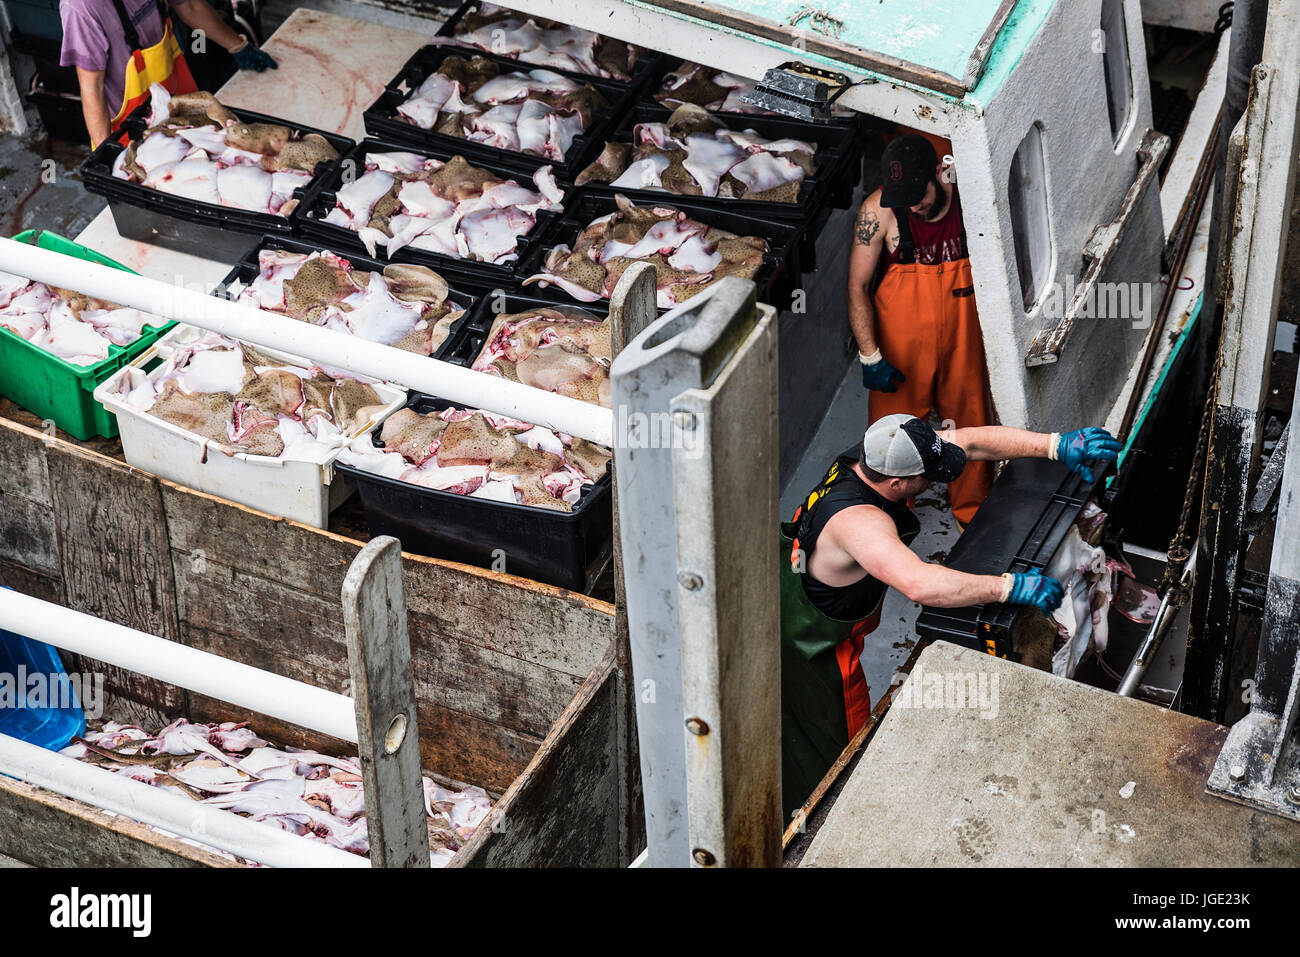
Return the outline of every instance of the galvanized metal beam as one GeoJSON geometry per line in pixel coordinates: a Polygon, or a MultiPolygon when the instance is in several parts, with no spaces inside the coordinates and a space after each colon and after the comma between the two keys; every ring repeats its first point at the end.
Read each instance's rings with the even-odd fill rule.
{"type": "MultiPolygon", "coordinates": [[[[1265,596],[1258,658],[1248,714],[1232,727],[1207,784],[1209,792],[1300,820],[1300,740],[1296,717],[1300,714],[1300,550],[1295,543],[1300,540],[1300,464],[1293,455],[1287,460],[1283,472],[1269,576],[1265,596]]],[[[1290,412],[1289,442],[1300,441],[1300,391],[1290,412]]]]}
{"type": "Polygon", "coordinates": [[[756,306],[754,284],[729,277],[653,322],[616,357],[611,367],[616,428],[615,463],[628,626],[634,678],[650,865],[676,867],[780,862],[779,661],[776,549],[769,541],[777,520],[775,314],[768,306],[756,306]]]}
{"type": "Polygon", "coordinates": [[[1225,194],[1236,198],[1232,207],[1225,210],[1228,262],[1218,376],[1218,391],[1212,424],[1183,695],[1184,711],[1222,722],[1229,693],[1229,669],[1236,637],[1240,580],[1245,554],[1250,478],[1259,452],[1261,415],[1267,399],[1270,362],[1290,214],[1295,195],[1295,166],[1297,151],[1297,103],[1300,98],[1300,63],[1293,52],[1300,46],[1300,0],[1281,0],[1270,5],[1262,62],[1254,70],[1252,88],[1244,118],[1241,161],[1235,184],[1225,184],[1225,194]]]}

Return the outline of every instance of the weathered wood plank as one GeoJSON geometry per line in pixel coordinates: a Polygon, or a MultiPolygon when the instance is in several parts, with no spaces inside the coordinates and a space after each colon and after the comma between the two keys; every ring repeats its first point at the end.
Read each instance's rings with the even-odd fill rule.
{"type": "Polygon", "coordinates": [[[542,739],[511,730],[489,721],[422,701],[418,709],[422,766],[457,781],[473,784],[497,793],[504,793],[523,771],[542,743],[542,739]]]}
{"type": "MultiPolygon", "coordinates": [[[[162,507],[155,478],[64,442],[50,441],[47,454],[66,606],[173,641],[178,635],[172,568],[162,507]]],[[[179,688],[119,668],[97,662],[80,664],[80,670],[103,672],[112,713],[152,722],[169,720],[185,713],[185,695],[179,688]],[[143,710],[124,711],[121,706],[127,701],[143,706],[143,710]]]]}
{"type": "Polygon", "coordinates": [[[171,547],[192,557],[195,562],[205,559],[265,579],[287,583],[307,593],[336,603],[348,566],[363,544],[195,491],[164,480],[159,482],[171,547]]]}
{"type": "Polygon", "coordinates": [[[508,728],[542,738],[582,685],[582,679],[459,641],[430,634],[413,618],[410,623],[415,680],[419,697],[461,712],[479,716],[508,728]]]}
{"type": "MultiPolygon", "coordinates": [[[[422,764],[449,777],[501,792],[525,766],[542,738],[503,726],[487,718],[448,708],[433,699],[427,686],[416,683],[422,764]]],[[[195,648],[251,664],[266,671],[342,693],[348,693],[346,665],[322,667],[320,659],[304,660],[302,655],[288,649],[279,649],[255,636],[241,637],[207,631],[185,624],[186,643],[195,648]]],[[[192,720],[209,720],[231,709],[225,704],[215,707],[191,694],[192,720]]],[[[297,740],[285,730],[269,732],[298,747],[297,740]]],[[[303,743],[307,746],[324,750],[318,743],[303,743]]],[[[306,737],[303,742],[314,742],[318,739],[306,737]]]]}
{"type": "Polygon", "coordinates": [[[522,866],[619,866],[621,826],[619,744],[617,738],[617,694],[613,643],[526,768],[516,779],[464,847],[456,854],[449,866],[501,867],[522,866]]]}
{"type": "Polygon", "coordinates": [[[529,581],[530,588],[521,588],[512,580],[504,581],[463,571],[464,566],[450,567],[408,555],[404,566],[408,613],[424,627],[431,625],[437,634],[482,646],[505,655],[571,674],[580,682],[594,669],[613,633],[613,607],[580,594],[529,581]]]}
{"type": "Polygon", "coordinates": [[[339,601],[324,599],[276,581],[244,572],[206,558],[196,558],[190,553],[173,550],[172,555],[180,629],[186,643],[229,657],[212,638],[223,635],[238,641],[242,652],[254,655],[253,659],[240,659],[259,668],[283,654],[299,657],[310,673],[318,673],[328,682],[321,685],[337,692],[347,675],[347,651],[339,601]]]}
{"type": "Polygon", "coordinates": [[[418,739],[418,724],[403,592],[400,541],[388,535],[368,542],[350,568],[342,587],[342,608],[347,640],[372,867],[430,868],[428,825],[426,821],[418,739]]]}
{"type": "Polygon", "coordinates": [[[239,865],[214,853],[197,848],[120,817],[110,817],[101,810],[52,792],[0,775],[0,852],[25,863],[45,867],[117,868],[122,867],[234,867],[239,865]]]}
{"type": "Polygon", "coordinates": [[[46,506],[52,505],[49,474],[46,466],[45,451],[49,440],[39,432],[4,419],[0,419],[0,485],[6,493],[16,495],[46,506]]]}
{"type": "MultiPolygon", "coordinates": [[[[483,569],[403,553],[404,578],[409,614],[435,622],[438,633],[584,678],[599,659],[612,631],[613,606],[580,594],[483,569]]],[[[172,547],[196,560],[215,562],[267,580],[278,581],[327,600],[336,601],[346,569],[363,543],[338,535],[277,518],[163,481],[160,485],[172,547]]]]}
{"type": "Polygon", "coordinates": [[[59,578],[41,574],[23,566],[0,560],[0,586],[6,586],[40,599],[61,604],[63,599],[62,582],[59,578]]]}
{"type": "MultiPolygon", "coordinates": [[[[0,558],[51,577],[60,575],[60,560],[58,554],[54,515],[51,507],[14,494],[7,488],[0,488],[0,558]]],[[[8,486],[9,478],[0,473],[0,482],[8,486]]]]}
{"type": "MultiPolygon", "coordinates": [[[[348,675],[346,642],[340,605],[268,579],[238,571],[206,558],[197,559],[190,553],[175,551],[173,555],[181,629],[187,643],[226,657],[236,653],[246,663],[274,671],[283,659],[296,672],[290,676],[341,692],[348,675]]],[[[431,627],[428,618],[411,615],[409,621],[418,697],[541,738],[571,699],[582,681],[577,677],[452,638],[431,627]]]]}

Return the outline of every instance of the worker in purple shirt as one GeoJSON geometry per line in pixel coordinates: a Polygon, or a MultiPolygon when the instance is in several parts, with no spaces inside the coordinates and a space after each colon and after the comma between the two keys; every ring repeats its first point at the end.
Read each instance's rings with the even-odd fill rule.
{"type": "MultiPolygon", "coordinates": [[[[60,11],[63,29],[61,65],[76,67],[85,120],[93,147],[108,137],[131,111],[147,98],[150,85],[158,82],[174,94],[194,91],[196,87],[166,16],[167,7],[162,0],[61,0],[60,11]]],[[[205,0],[168,0],[171,9],[189,26],[231,53],[240,69],[264,70],[278,65],[247,38],[230,29],[205,0]]]]}

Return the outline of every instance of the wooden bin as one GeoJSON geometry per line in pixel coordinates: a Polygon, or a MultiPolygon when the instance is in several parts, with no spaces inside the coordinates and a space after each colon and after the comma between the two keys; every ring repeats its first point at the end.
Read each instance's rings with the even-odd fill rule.
{"type": "MultiPolygon", "coordinates": [[[[477,568],[406,554],[403,563],[423,767],[440,780],[479,785],[498,799],[493,810],[451,862],[452,866],[625,866],[640,849],[635,733],[627,721],[626,680],[613,652],[614,607],[584,595],[477,568]]],[[[346,694],[348,662],[340,599],[342,579],[363,542],[258,512],[157,478],[107,455],[0,416],[0,585],[286,676],[346,694]]],[[[0,776],[0,856],[46,866],[227,865],[222,858],[48,791],[0,776]]],[[[353,747],[100,662],[68,662],[69,668],[105,674],[106,715],[158,724],[182,716],[198,721],[254,719],[258,731],[284,744],[352,754],[353,747]]]]}

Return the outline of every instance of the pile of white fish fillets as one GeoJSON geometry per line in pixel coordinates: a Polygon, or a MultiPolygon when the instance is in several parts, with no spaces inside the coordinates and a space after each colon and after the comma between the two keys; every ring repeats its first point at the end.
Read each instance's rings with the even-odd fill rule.
{"type": "MultiPolygon", "coordinates": [[[[205,806],[228,810],[364,857],[369,851],[361,768],[357,758],[339,758],[310,751],[272,746],[243,723],[195,724],[180,718],[154,735],[137,726],[107,721],[60,752],[155,787],[187,795],[205,806]]],[[[430,860],[434,866],[444,866],[488,813],[493,802],[481,788],[471,786],[460,790],[444,788],[425,776],[423,782],[431,845],[430,860]]]]}
{"type": "Polygon", "coordinates": [[[264,249],[259,252],[259,274],[253,282],[240,290],[236,301],[425,356],[433,354],[447,337],[452,324],[464,314],[465,308],[451,301],[448,284],[437,272],[417,264],[388,264],[381,273],[354,269],[351,262],[327,250],[297,254],[283,249],[264,249]]]}
{"type": "Polygon", "coordinates": [[[53,288],[16,275],[0,272],[0,324],[34,345],[75,365],[90,366],[108,357],[110,345],[127,346],[140,338],[146,325],[162,326],[165,321],[144,312],[95,299],[71,291],[53,288]]]}
{"type": "Polygon", "coordinates": [[[817,144],[790,137],[770,139],[752,130],[736,131],[724,126],[698,105],[686,104],[676,109],[665,122],[643,122],[633,126],[631,142],[608,141],[601,155],[577,176],[575,185],[604,181],[618,188],[663,190],[675,194],[793,203],[797,202],[803,180],[817,171],[817,144]]]}
{"type": "Polygon", "coordinates": [[[582,83],[546,69],[501,73],[495,63],[485,58],[449,56],[396,109],[398,114],[420,128],[505,150],[530,153],[561,162],[576,136],[584,132],[610,104],[588,83],[582,83]]]}
{"type": "Polygon", "coordinates": [[[213,441],[227,454],[241,452],[323,464],[384,406],[384,401],[367,381],[346,372],[328,372],[318,366],[304,367],[266,356],[252,346],[208,332],[186,342],[174,341],[174,350],[161,366],[147,373],[139,367],[129,367],[115,389],[127,405],[213,441]]]}
{"type": "Polygon", "coordinates": [[[383,450],[374,446],[371,432],[357,438],[337,459],[369,472],[435,490],[513,504],[520,504],[570,512],[581,498],[583,487],[604,475],[610,456],[608,449],[545,428],[488,412],[451,407],[443,411],[420,414],[408,408],[388,417],[382,429],[383,450]]]}
{"type": "Polygon", "coordinates": [[[536,191],[470,164],[458,154],[446,162],[412,153],[392,151],[368,153],[365,173],[336,192],[336,205],[322,221],[354,230],[372,255],[382,245],[390,256],[406,245],[456,258],[501,264],[516,259],[518,238],[533,230],[539,210],[562,211],[563,192],[557,184],[551,166],[542,167],[533,176],[536,191]]]}
{"type": "Polygon", "coordinates": [[[318,133],[297,137],[284,125],[241,121],[207,92],[171,95],[160,85],[153,84],[149,129],[115,158],[112,176],[195,201],[288,217],[296,205],[294,191],[309,184],[317,164],[337,158],[338,152],[318,133]]]}
{"type": "MultiPolygon", "coordinates": [[[[581,498],[583,487],[605,476],[611,454],[608,448],[533,424],[484,411],[451,407],[438,412],[418,413],[408,408],[391,415],[384,423],[380,437],[384,447],[375,447],[372,432],[357,437],[337,460],[369,472],[435,490],[510,503],[570,512],[581,498]]],[[[611,349],[610,322],[579,309],[556,306],[497,316],[471,368],[475,370],[607,407],[610,403],[609,369],[611,349]]]]}
{"type": "Polygon", "coordinates": [[[473,47],[495,55],[541,66],[568,70],[588,75],[627,80],[643,51],[634,45],[566,24],[544,20],[540,22],[509,9],[488,3],[481,3],[460,18],[451,37],[436,37],[430,42],[473,47]]]}

